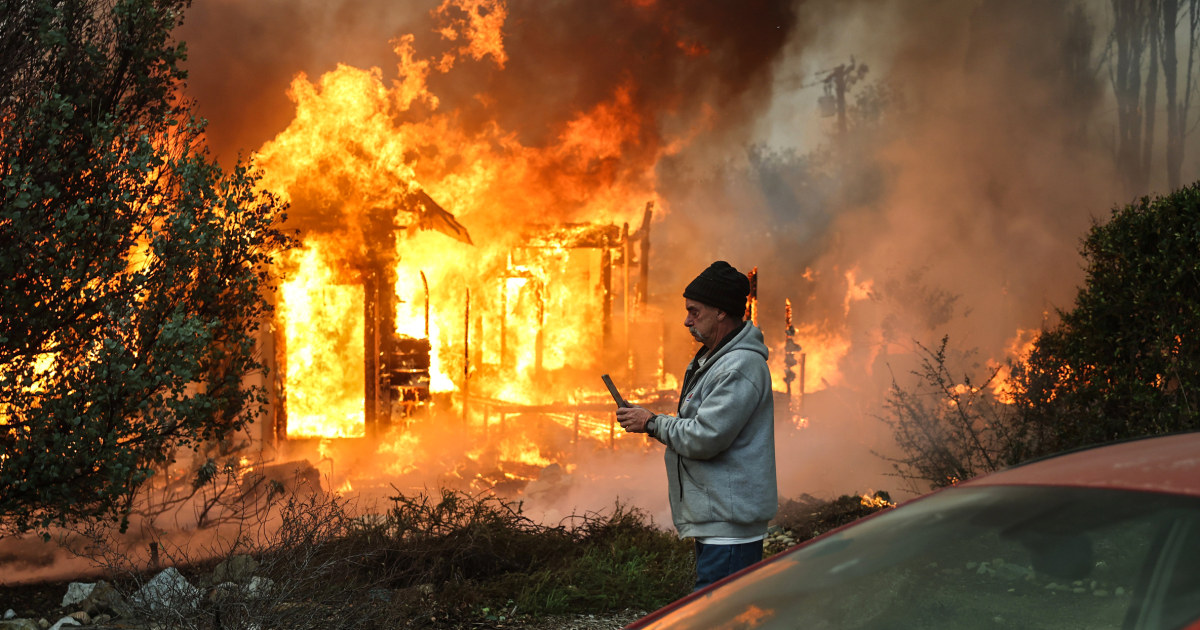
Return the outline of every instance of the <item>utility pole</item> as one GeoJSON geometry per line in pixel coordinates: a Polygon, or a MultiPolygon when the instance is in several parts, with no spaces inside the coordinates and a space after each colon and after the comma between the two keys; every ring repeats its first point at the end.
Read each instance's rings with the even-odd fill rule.
{"type": "Polygon", "coordinates": [[[852,58],[848,64],[841,64],[831,69],[817,73],[826,75],[821,81],[824,85],[825,93],[818,101],[825,115],[837,114],[838,134],[839,141],[844,141],[847,132],[846,103],[846,93],[848,89],[864,77],[868,70],[867,65],[858,63],[852,58]]]}

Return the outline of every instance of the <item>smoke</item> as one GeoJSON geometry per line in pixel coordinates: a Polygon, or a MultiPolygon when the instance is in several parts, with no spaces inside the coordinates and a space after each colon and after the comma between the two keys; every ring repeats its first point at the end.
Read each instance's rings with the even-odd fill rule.
{"type": "Polygon", "coordinates": [[[317,77],[342,63],[363,67],[396,65],[389,41],[414,20],[422,18],[429,9],[420,2],[391,3],[377,2],[325,2],[318,0],[264,0],[260,2],[242,2],[238,0],[211,0],[191,6],[176,36],[188,45],[188,95],[195,99],[198,111],[209,121],[208,140],[210,148],[225,163],[251,152],[284,128],[295,114],[287,94],[289,83],[298,72],[317,77]]]}
{"type": "Polygon", "coordinates": [[[851,345],[838,362],[839,381],[807,396],[804,412],[811,425],[782,447],[781,484],[785,494],[806,491],[821,494],[880,487],[894,491],[898,482],[881,476],[887,469],[871,452],[891,453],[890,435],[878,418],[890,384],[912,385],[917,343],[932,347],[948,334],[956,368],[976,378],[985,374],[988,360],[1004,361],[1006,348],[1021,329],[1037,329],[1060,308],[1069,308],[1074,290],[1083,280],[1077,246],[1093,219],[1101,219],[1119,199],[1105,132],[1112,126],[1103,102],[1104,75],[1098,71],[1094,3],[986,1],[970,2],[807,2],[800,5],[798,22],[819,25],[817,35],[786,48],[777,62],[775,102],[804,103],[795,93],[808,95],[808,111],[766,110],[775,120],[746,125],[741,145],[700,139],[694,146],[659,163],[660,189],[674,210],[661,230],[671,256],[654,258],[654,275],[664,287],[679,287],[712,259],[725,258],[742,269],[759,268],[760,322],[770,340],[782,341],[784,298],[796,305],[796,319],[842,335],[851,345]],[[849,130],[839,135],[836,117],[819,126],[790,124],[799,118],[817,119],[817,102],[833,67],[870,67],[847,91],[849,130]]]}
{"type": "Polygon", "coordinates": [[[551,144],[568,119],[611,98],[621,85],[632,85],[636,109],[657,121],[642,128],[641,156],[635,151],[625,159],[641,168],[674,126],[677,131],[714,112],[712,128],[738,127],[764,99],[764,78],[785,43],[797,30],[795,6],[782,0],[760,0],[739,4],[628,0],[608,3],[536,2],[510,3],[503,29],[504,57],[462,54],[462,36],[446,37],[443,30],[463,16],[465,7],[485,16],[503,5],[486,2],[457,3],[409,2],[399,8],[389,2],[240,2],[217,0],[193,6],[177,35],[189,44],[189,92],[208,121],[210,146],[224,159],[257,147],[283,129],[292,113],[286,94],[291,78],[301,72],[313,78],[340,65],[382,68],[392,80],[398,62],[392,44],[409,35],[422,56],[453,67],[453,72],[431,72],[428,84],[443,111],[452,111],[467,132],[492,124],[512,133],[527,148],[551,144]]]}

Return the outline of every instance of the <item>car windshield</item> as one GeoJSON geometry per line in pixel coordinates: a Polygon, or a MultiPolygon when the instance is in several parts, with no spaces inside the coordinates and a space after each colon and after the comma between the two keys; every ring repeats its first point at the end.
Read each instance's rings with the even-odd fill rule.
{"type": "Polygon", "coordinates": [[[763,629],[786,628],[824,629],[867,628],[1017,628],[1026,629],[1179,628],[1200,617],[1200,499],[1166,494],[1078,488],[981,486],[950,489],[880,515],[794,551],[775,556],[752,571],[693,600],[646,626],[650,628],[763,629]]]}

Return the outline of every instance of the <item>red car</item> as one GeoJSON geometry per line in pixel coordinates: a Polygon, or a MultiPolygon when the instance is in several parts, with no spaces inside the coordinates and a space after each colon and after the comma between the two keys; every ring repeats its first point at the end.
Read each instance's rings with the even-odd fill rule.
{"type": "Polygon", "coordinates": [[[858,521],[772,557],[634,622],[628,629],[925,629],[1200,629],[1200,432],[1136,440],[1077,451],[1028,463],[942,489],[858,521]]]}

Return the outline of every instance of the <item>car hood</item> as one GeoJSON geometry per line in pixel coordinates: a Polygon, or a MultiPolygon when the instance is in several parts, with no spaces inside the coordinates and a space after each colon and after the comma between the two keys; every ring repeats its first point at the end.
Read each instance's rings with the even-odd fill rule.
{"type": "Polygon", "coordinates": [[[1035,461],[963,482],[962,486],[999,485],[1060,485],[1160,492],[1200,496],[1200,431],[1141,439],[1080,450],[1035,461]]]}

